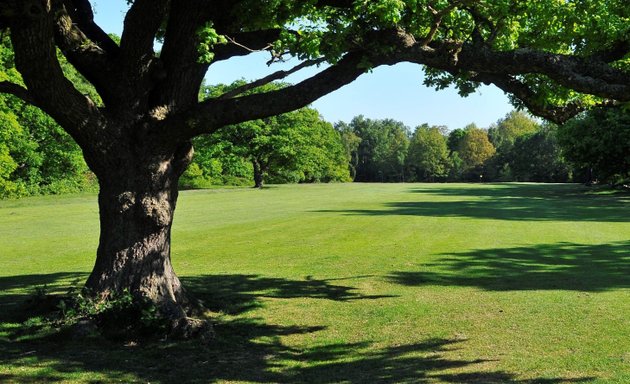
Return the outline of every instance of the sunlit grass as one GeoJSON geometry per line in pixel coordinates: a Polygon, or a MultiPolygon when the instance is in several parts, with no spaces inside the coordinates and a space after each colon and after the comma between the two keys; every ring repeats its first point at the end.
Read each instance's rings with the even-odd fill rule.
{"type": "Polygon", "coordinates": [[[552,383],[573,382],[630,383],[630,196],[595,192],[576,185],[500,184],[339,184],[321,185],[273,186],[263,190],[239,189],[182,192],[173,229],[173,263],[184,284],[216,314],[217,339],[207,347],[195,342],[135,344],[110,343],[100,339],[70,340],[65,334],[16,341],[20,327],[12,316],[37,285],[59,290],[75,281],[83,281],[93,264],[99,228],[95,196],[33,198],[0,203],[0,382],[66,381],[71,382],[289,382],[552,383]]]}

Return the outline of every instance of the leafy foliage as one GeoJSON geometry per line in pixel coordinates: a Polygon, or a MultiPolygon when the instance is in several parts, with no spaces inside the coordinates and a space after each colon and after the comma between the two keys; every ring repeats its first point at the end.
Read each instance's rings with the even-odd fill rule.
{"type": "Polygon", "coordinates": [[[472,169],[476,167],[480,167],[496,153],[496,149],[489,140],[487,131],[477,128],[474,124],[469,126],[465,130],[465,134],[460,143],[458,152],[467,169],[472,169]]]}
{"type": "Polygon", "coordinates": [[[134,298],[128,291],[102,299],[97,299],[85,293],[77,293],[76,286],[71,286],[64,295],[54,295],[49,292],[47,286],[36,287],[33,294],[26,302],[26,311],[40,316],[30,318],[25,324],[26,328],[32,331],[43,328],[62,329],[68,329],[75,328],[75,332],[88,334],[81,336],[89,336],[89,333],[101,333],[111,339],[134,339],[159,335],[164,335],[168,328],[166,319],[160,315],[157,306],[145,298],[134,298]]]}
{"type": "Polygon", "coordinates": [[[466,134],[465,130],[461,128],[457,128],[449,132],[447,140],[447,144],[448,148],[451,152],[455,152],[459,150],[461,143],[463,139],[466,134]]]}
{"type": "MultiPolygon", "coordinates": [[[[255,185],[260,187],[265,180],[276,183],[348,181],[350,178],[347,165],[347,153],[344,149],[339,133],[333,129],[332,125],[322,120],[318,112],[309,108],[304,108],[297,111],[268,118],[250,121],[226,127],[219,132],[195,139],[196,156],[181,182],[188,187],[203,185],[203,180],[220,184],[232,181],[254,178],[255,185]]],[[[242,85],[241,81],[228,86],[206,87],[202,97],[208,97],[228,91],[242,85]]],[[[264,89],[279,89],[285,85],[279,84],[269,84],[264,89]]]]}
{"type": "MultiPolygon", "coordinates": [[[[490,165],[489,169],[494,179],[505,181],[515,180],[526,181],[531,181],[527,175],[522,173],[517,176],[513,171],[512,166],[515,162],[514,157],[515,143],[519,138],[536,133],[541,129],[540,124],[525,113],[521,111],[511,111],[504,118],[500,119],[489,127],[488,134],[490,140],[497,150],[497,152],[490,165]]],[[[527,157],[523,157],[519,160],[530,162],[527,157]]],[[[521,142],[521,149],[523,148],[524,142],[521,142]]]]}
{"type": "MultiPolygon", "coordinates": [[[[28,105],[11,95],[0,94],[0,198],[15,197],[43,193],[47,194],[75,192],[95,188],[95,181],[83,159],[81,150],[67,133],[51,118],[36,107],[28,105]]],[[[3,69],[0,73],[0,78],[18,83],[22,82],[21,77],[15,68],[12,49],[9,40],[5,37],[0,45],[0,59],[3,69]]],[[[77,87],[97,100],[101,100],[93,88],[66,61],[62,61],[64,70],[69,78],[77,87]]]]}
{"type": "Polygon", "coordinates": [[[428,181],[443,180],[448,175],[451,165],[447,144],[447,140],[445,136],[446,127],[431,127],[425,124],[417,127],[413,135],[410,140],[409,153],[407,159],[407,163],[410,170],[410,179],[414,179],[418,181],[428,181]]]}
{"type": "Polygon", "coordinates": [[[339,122],[335,125],[335,129],[339,132],[345,151],[346,160],[348,164],[351,179],[354,180],[356,177],[357,169],[359,161],[359,146],[362,140],[352,129],[349,125],[343,122],[339,122]]]}
{"type": "Polygon", "coordinates": [[[571,168],[562,155],[561,149],[558,143],[557,133],[553,126],[547,126],[536,132],[520,136],[516,140],[510,154],[509,164],[512,172],[512,180],[519,181],[548,182],[567,182],[571,180],[572,172],[571,168]]]}
{"type": "Polygon", "coordinates": [[[603,182],[615,184],[625,183],[630,177],[630,114],[623,106],[614,108],[608,108],[594,109],[559,127],[559,142],[567,159],[577,166],[593,170],[593,177],[603,182]]]}
{"type": "Polygon", "coordinates": [[[200,41],[198,47],[199,59],[197,60],[201,63],[210,63],[214,58],[214,52],[213,48],[217,45],[225,44],[228,42],[227,38],[223,35],[218,34],[212,23],[208,22],[197,30],[198,37],[200,41]]]}
{"type": "Polygon", "coordinates": [[[540,128],[538,123],[522,111],[512,111],[488,129],[488,135],[492,143],[498,151],[508,151],[518,137],[530,134],[537,132],[540,128]]]}
{"type": "Polygon", "coordinates": [[[391,119],[379,120],[366,119],[362,116],[356,116],[348,125],[338,124],[337,129],[346,132],[351,132],[360,140],[357,151],[356,181],[404,181],[405,173],[405,161],[409,145],[408,128],[402,123],[391,119]]]}
{"type": "MultiPolygon", "coordinates": [[[[342,122],[336,123],[336,128],[345,139],[346,157],[350,162],[350,169],[357,169],[357,181],[386,182],[409,181],[522,181],[555,182],[582,181],[581,172],[569,165],[560,149],[555,126],[548,124],[542,125],[523,113],[515,111],[509,113],[488,129],[482,129],[473,124],[449,131],[447,127],[424,124],[418,127],[409,138],[406,151],[397,145],[391,120],[371,120],[358,115],[348,124],[342,122]],[[397,159],[403,158],[404,162],[403,170],[399,171],[397,159]]],[[[400,132],[407,132],[403,125],[399,124],[400,132]]]]}

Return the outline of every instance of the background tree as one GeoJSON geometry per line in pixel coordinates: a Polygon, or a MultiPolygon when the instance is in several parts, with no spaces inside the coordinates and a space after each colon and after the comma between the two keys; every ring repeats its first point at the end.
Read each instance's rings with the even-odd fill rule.
{"type": "Polygon", "coordinates": [[[190,184],[200,184],[198,178],[209,180],[213,179],[225,180],[225,176],[242,177],[252,174],[255,188],[261,188],[268,177],[274,183],[347,181],[350,179],[345,151],[339,134],[330,123],[323,121],[316,110],[309,108],[303,108],[297,111],[229,126],[220,131],[206,137],[201,137],[195,140],[196,154],[192,164],[184,175],[184,179],[190,184]],[[233,157],[244,159],[250,163],[249,172],[244,171],[242,164],[233,157]]]}
{"type": "Polygon", "coordinates": [[[593,171],[591,180],[596,179],[602,182],[609,183],[614,185],[626,183],[630,178],[630,113],[623,107],[594,109],[574,119],[559,127],[559,141],[566,158],[579,168],[585,168],[593,171]]]}
{"type": "Polygon", "coordinates": [[[447,139],[447,146],[449,150],[449,157],[450,169],[448,177],[449,181],[457,181],[461,180],[465,170],[465,166],[458,152],[461,144],[466,133],[463,128],[458,128],[449,132],[447,139]]]}
{"type": "Polygon", "coordinates": [[[409,153],[407,158],[408,168],[411,174],[412,180],[425,181],[432,181],[441,180],[448,176],[450,169],[450,164],[449,153],[447,145],[447,140],[444,135],[446,131],[446,127],[430,127],[427,123],[416,128],[410,140],[409,153]]]}
{"type": "Polygon", "coordinates": [[[528,108],[531,112],[557,122],[565,120],[586,107],[604,100],[630,101],[630,80],[627,57],[630,49],[626,1],[547,2],[466,2],[312,0],[298,1],[202,1],[136,0],[130,3],[119,44],[95,24],[89,0],[0,0],[0,26],[8,29],[15,55],[15,63],[23,81],[0,81],[0,91],[11,94],[47,112],[77,143],[100,184],[99,207],[101,230],[95,266],[85,285],[93,295],[104,298],[128,290],[139,300],[154,301],[175,332],[187,334],[201,324],[187,317],[192,303],[173,270],[170,259],[170,232],[178,194],[178,180],[192,159],[191,138],[229,126],[296,110],[356,79],[368,69],[405,61],[426,66],[426,84],[440,88],[453,84],[465,95],[482,83],[493,84],[514,96],[514,103],[528,108]],[[214,63],[259,50],[269,50],[274,61],[289,53],[303,60],[295,69],[276,73],[225,94],[198,102],[198,93],[204,76],[214,63]],[[324,61],[330,64],[311,77],[284,89],[246,95],[246,91],[324,61]],[[56,52],[60,52],[93,86],[103,102],[80,91],[62,69],[56,52]],[[163,43],[159,55],[154,52],[154,41],[159,37],[163,43]]]}
{"type": "Polygon", "coordinates": [[[447,146],[450,152],[454,152],[459,151],[461,143],[463,139],[466,134],[465,130],[461,128],[457,128],[449,132],[447,140],[447,146]]]}
{"type": "Polygon", "coordinates": [[[492,125],[488,130],[488,135],[490,140],[498,152],[508,152],[513,144],[519,137],[537,132],[540,128],[539,124],[525,113],[521,111],[510,111],[504,118],[498,120],[496,124],[492,125]]]}
{"type": "Polygon", "coordinates": [[[344,146],[340,133],[334,129],[333,125],[323,120],[317,110],[307,108],[302,110],[300,126],[303,127],[299,140],[296,144],[298,149],[298,160],[294,173],[297,177],[291,181],[298,182],[316,183],[325,182],[346,182],[352,180],[347,158],[347,150],[344,146]]]}
{"type": "Polygon", "coordinates": [[[354,181],[356,177],[359,160],[359,146],[362,140],[357,134],[353,132],[351,127],[344,122],[341,121],[335,124],[335,128],[339,133],[345,150],[345,154],[349,169],[351,181],[354,181]]]}
{"type": "Polygon", "coordinates": [[[487,131],[476,127],[473,123],[464,129],[465,134],[462,139],[459,146],[458,154],[462,161],[464,170],[472,180],[476,180],[483,176],[485,172],[484,166],[494,155],[496,151],[488,137],[487,131]]]}
{"type": "MultiPolygon", "coordinates": [[[[0,111],[0,197],[8,197],[22,194],[20,189],[25,189],[23,185],[19,183],[19,176],[15,174],[20,165],[19,162],[22,157],[28,157],[28,154],[33,152],[29,142],[25,138],[24,132],[21,126],[18,124],[17,119],[13,114],[0,111]]],[[[39,162],[39,157],[34,161],[39,162]]]]}
{"type": "Polygon", "coordinates": [[[386,146],[378,146],[376,153],[376,160],[381,170],[378,174],[382,174],[381,181],[405,182],[405,165],[409,144],[409,128],[402,123],[388,119],[383,121],[383,125],[385,126],[388,133],[386,137],[386,146]]]}
{"type": "Polygon", "coordinates": [[[518,138],[532,134],[540,130],[540,125],[525,113],[521,111],[510,111],[504,118],[500,119],[488,129],[488,135],[490,140],[495,147],[497,152],[488,167],[489,177],[496,180],[507,181],[513,180],[515,177],[510,166],[515,142],[518,138]]]}
{"type": "MultiPolygon", "coordinates": [[[[94,184],[80,149],[67,133],[52,119],[39,109],[29,105],[13,95],[0,93],[0,111],[3,121],[0,138],[0,151],[5,159],[0,184],[0,197],[14,197],[32,194],[74,192],[92,188],[94,184]]],[[[1,39],[0,50],[0,77],[13,82],[21,82],[21,77],[15,67],[13,53],[9,39],[5,36],[1,39]]],[[[61,55],[60,63],[63,70],[78,88],[98,99],[93,89],[61,55]]]]}
{"type": "Polygon", "coordinates": [[[357,116],[349,123],[349,130],[355,134],[360,140],[357,152],[358,159],[356,181],[365,182],[393,182],[404,181],[404,167],[409,143],[408,138],[408,129],[403,123],[390,119],[377,120],[367,119],[362,116],[357,116]]]}
{"type": "Polygon", "coordinates": [[[242,186],[251,185],[254,179],[251,161],[243,152],[243,148],[241,148],[219,135],[215,134],[196,137],[193,141],[195,151],[193,160],[178,182],[182,188],[189,189],[207,188],[212,186],[223,185],[242,186]]]}
{"type": "Polygon", "coordinates": [[[561,149],[558,143],[556,130],[553,126],[548,125],[535,132],[517,137],[509,154],[509,165],[512,172],[514,181],[549,182],[567,182],[571,180],[572,174],[572,169],[563,157],[561,149]]]}

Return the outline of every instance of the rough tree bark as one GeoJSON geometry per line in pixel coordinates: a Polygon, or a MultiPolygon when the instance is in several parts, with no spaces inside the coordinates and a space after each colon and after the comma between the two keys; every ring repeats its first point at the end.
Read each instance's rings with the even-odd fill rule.
{"type": "Polygon", "coordinates": [[[95,296],[104,298],[126,290],[155,302],[167,318],[177,321],[188,316],[195,305],[188,297],[173,269],[170,256],[171,228],[178,195],[177,185],[180,175],[192,159],[192,145],[184,144],[171,153],[151,153],[152,149],[137,146],[128,152],[117,154],[121,167],[102,168],[98,175],[100,190],[99,194],[100,236],[95,266],[86,283],[86,288],[95,296]]]}

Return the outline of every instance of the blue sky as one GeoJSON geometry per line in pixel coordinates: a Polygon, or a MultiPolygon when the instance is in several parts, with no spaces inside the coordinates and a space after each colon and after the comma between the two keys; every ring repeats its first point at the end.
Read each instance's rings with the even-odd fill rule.
{"type": "MultiPolygon", "coordinates": [[[[380,67],[362,76],[356,81],[314,102],[312,106],[318,110],[325,119],[333,123],[340,120],[348,122],[355,116],[360,115],[375,119],[390,118],[401,121],[412,128],[423,123],[434,125],[445,125],[450,129],[460,128],[472,122],[481,127],[487,127],[513,109],[504,93],[494,86],[483,86],[474,94],[462,99],[454,89],[437,91],[422,84],[423,74],[420,66],[407,63],[402,63],[391,67],[380,67]]],[[[226,83],[243,78],[247,80],[256,79],[275,71],[296,65],[296,59],[282,66],[276,65],[269,67],[265,64],[269,57],[264,52],[213,64],[206,77],[207,84],[226,83]]],[[[124,0],[94,0],[93,4],[97,23],[107,32],[121,34],[126,3],[124,0]]],[[[313,74],[315,70],[309,69],[286,78],[290,82],[296,82],[313,74]]]]}

